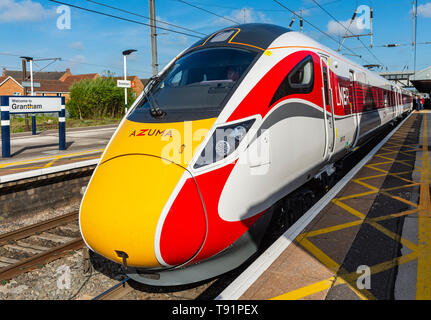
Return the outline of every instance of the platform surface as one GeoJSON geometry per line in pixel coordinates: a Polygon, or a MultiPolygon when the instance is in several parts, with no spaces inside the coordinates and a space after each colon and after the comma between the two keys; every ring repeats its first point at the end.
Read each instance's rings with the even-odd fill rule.
{"type": "Polygon", "coordinates": [[[81,161],[99,158],[117,127],[116,125],[107,125],[109,126],[88,127],[67,129],[66,134],[66,150],[59,150],[58,130],[47,130],[32,136],[31,133],[11,134],[11,158],[0,158],[0,176],[8,175],[32,170],[53,167],[81,161]]]}
{"type": "Polygon", "coordinates": [[[270,266],[242,295],[239,299],[332,299],[336,300],[355,299],[431,299],[431,203],[430,196],[431,168],[430,157],[431,135],[431,111],[414,112],[410,117],[376,154],[294,240],[270,266]]]}

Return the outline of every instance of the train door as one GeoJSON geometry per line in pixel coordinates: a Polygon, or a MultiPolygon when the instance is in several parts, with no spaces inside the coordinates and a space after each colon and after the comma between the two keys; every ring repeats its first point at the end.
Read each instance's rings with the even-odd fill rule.
{"type": "Polygon", "coordinates": [[[323,105],[325,112],[324,111],[325,131],[326,143],[324,155],[324,160],[329,160],[331,156],[334,151],[335,141],[335,126],[333,104],[333,96],[331,87],[329,67],[328,66],[328,60],[325,56],[321,58],[322,72],[322,76],[323,84],[322,89],[323,105]]]}
{"type": "Polygon", "coordinates": [[[352,142],[351,149],[355,148],[359,139],[360,131],[360,117],[356,101],[356,91],[355,78],[355,74],[353,70],[349,70],[349,74],[350,90],[351,96],[349,97],[351,108],[352,115],[354,120],[354,127],[353,129],[355,133],[352,142]]]}
{"type": "Polygon", "coordinates": [[[398,93],[398,89],[396,88],[394,88],[395,104],[395,116],[398,117],[399,113],[399,104],[398,93]]]}

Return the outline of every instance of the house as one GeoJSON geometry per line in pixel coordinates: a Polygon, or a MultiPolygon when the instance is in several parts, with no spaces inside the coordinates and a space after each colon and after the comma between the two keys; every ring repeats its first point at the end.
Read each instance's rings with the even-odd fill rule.
{"type": "MultiPolygon", "coordinates": [[[[73,75],[68,67],[64,72],[33,72],[33,81],[39,83],[40,86],[34,86],[34,94],[37,96],[62,96],[66,97],[66,102],[70,97],[69,91],[70,87],[75,81],[79,81],[85,79],[95,79],[101,76],[97,73],[73,75]]],[[[0,95],[25,95],[27,90],[27,95],[30,95],[30,88],[25,88],[22,84],[23,81],[30,81],[30,76],[28,72],[25,80],[23,80],[23,72],[21,71],[8,70],[3,67],[2,75],[0,77],[0,95]]]]}
{"type": "MultiPolygon", "coordinates": [[[[135,97],[139,96],[143,90],[145,86],[146,82],[145,85],[138,76],[127,76],[127,80],[128,80],[132,82],[132,89],[135,94],[135,97]]],[[[114,77],[114,79],[115,81],[120,80],[124,80],[124,77],[114,77]]]]}
{"type": "Polygon", "coordinates": [[[13,77],[9,76],[5,76],[4,75],[0,76],[0,95],[24,95],[24,89],[20,82],[16,81],[13,77]]]}
{"type": "MultiPolygon", "coordinates": [[[[40,86],[34,87],[34,94],[37,96],[64,96],[68,100],[70,96],[70,88],[74,82],[86,79],[96,79],[100,77],[100,75],[96,73],[73,75],[68,67],[65,71],[35,72],[33,74],[34,82],[40,83],[40,86]]],[[[23,75],[22,71],[7,70],[4,66],[0,79],[0,95],[30,95],[30,88],[26,88],[21,84],[24,81],[30,81],[30,74],[27,72],[25,80],[23,80],[23,75]]],[[[136,96],[140,94],[144,88],[144,84],[138,76],[128,76],[127,79],[131,81],[133,85],[132,88],[136,96]]],[[[123,80],[123,77],[115,77],[114,80],[123,80]]],[[[144,78],[145,84],[149,81],[144,78]]]]}

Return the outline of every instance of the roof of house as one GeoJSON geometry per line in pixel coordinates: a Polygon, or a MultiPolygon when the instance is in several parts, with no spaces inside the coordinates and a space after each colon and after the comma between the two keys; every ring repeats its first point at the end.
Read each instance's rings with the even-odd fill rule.
{"type": "MultiPolygon", "coordinates": [[[[66,72],[67,71],[62,72],[52,71],[48,72],[34,72],[33,75],[34,80],[59,80],[66,72]]],[[[23,75],[22,71],[4,70],[3,74],[7,76],[10,76],[17,80],[22,80],[22,75],[23,75]]],[[[28,70],[27,74],[27,78],[30,78],[30,74],[28,70]]]]}
{"type": "MultiPolygon", "coordinates": [[[[134,81],[137,79],[140,79],[136,76],[127,76],[127,80],[134,81]]],[[[124,76],[120,77],[122,76],[118,77],[113,77],[113,79],[118,80],[124,80],[124,76]]]]}
{"type": "Polygon", "coordinates": [[[87,74],[71,75],[67,76],[63,81],[64,82],[73,83],[73,82],[82,80],[87,79],[94,79],[99,77],[99,74],[95,73],[90,73],[92,74],[87,74]]]}
{"type": "Polygon", "coordinates": [[[0,84],[2,84],[8,77],[9,76],[0,76],[0,84]]]}
{"type": "Polygon", "coordinates": [[[0,85],[2,85],[6,80],[10,79],[16,83],[20,86],[22,86],[20,81],[16,81],[13,77],[9,76],[0,76],[0,85]]]}
{"type": "Polygon", "coordinates": [[[69,82],[64,82],[57,80],[39,80],[38,82],[40,83],[40,87],[34,89],[35,92],[69,92],[69,87],[70,89],[71,83],[69,82]]]}

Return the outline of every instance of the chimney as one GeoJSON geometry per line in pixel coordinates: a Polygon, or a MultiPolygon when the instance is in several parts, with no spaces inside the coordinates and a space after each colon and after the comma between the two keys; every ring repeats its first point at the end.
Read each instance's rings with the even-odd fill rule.
{"type": "Polygon", "coordinates": [[[5,75],[6,71],[6,67],[3,67],[2,76],[6,76],[6,73],[5,75]]]}
{"type": "Polygon", "coordinates": [[[66,70],[64,74],[58,79],[63,82],[68,78],[68,77],[72,75],[70,69],[71,68],[66,68],[66,70]]]}

